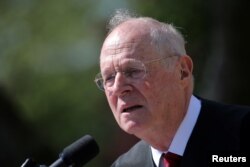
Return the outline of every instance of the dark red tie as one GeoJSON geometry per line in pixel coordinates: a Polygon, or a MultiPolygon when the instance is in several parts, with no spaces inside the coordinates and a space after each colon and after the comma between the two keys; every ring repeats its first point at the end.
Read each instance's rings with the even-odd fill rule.
{"type": "Polygon", "coordinates": [[[180,166],[181,158],[182,156],[169,152],[165,154],[163,154],[163,161],[164,167],[178,167],[180,166]]]}

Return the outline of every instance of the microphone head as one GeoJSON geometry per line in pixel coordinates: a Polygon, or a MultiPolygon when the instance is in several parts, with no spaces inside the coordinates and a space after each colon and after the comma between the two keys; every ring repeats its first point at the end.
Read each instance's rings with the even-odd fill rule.
{"type": "Polygon", "coordinates": [[[94,139],[90,135],[86,135],[84,136],[73,143],[65,148],[64,149],[62,153],[61,152],[60,157],[64,162],[65,164],[69,165],[82,166],[92,159],[93,158],[99,153],[99,149],[98,145],[94,139]]]}

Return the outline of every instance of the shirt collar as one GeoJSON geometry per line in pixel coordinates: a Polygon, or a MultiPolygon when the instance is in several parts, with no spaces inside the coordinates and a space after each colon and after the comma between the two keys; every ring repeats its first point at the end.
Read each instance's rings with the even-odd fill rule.
{"type": "MultiPolygon", "coordinates": [[[[188,109],[186,114],[177,131],[170,145],[169,150],[164,151],[164,152],[168,152],[169,151],[176,154],[183,156],[186,146],[191,134],[199,115],[201,107],[201,102],[196,97],[192,95],[190,101],[188,109]]],[[[159,164],[161,156],[163,152],[151,147],[151,148],[153,159],[157,167],[159,167],[159,164]]]]}

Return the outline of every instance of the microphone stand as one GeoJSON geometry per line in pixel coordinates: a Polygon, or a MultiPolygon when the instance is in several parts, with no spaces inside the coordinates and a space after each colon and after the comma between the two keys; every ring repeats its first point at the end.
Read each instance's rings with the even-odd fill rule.
{"type": "Polygon", "coordinates": [[[46,167],[48,166],[42,165],[40,165],[36,163],[33,159],[27,158],[29,159],[24,160],[26,161],[20,166],[23,167],[46,167]]]}
{"type": "MultiPolygon", "coordinates": [[[[89,135],[86,135],[76,141],[65,148],[63,149],[62,153],[59,154],[59,158],[52,164],[48,167],[78,167],[82,166],[86,163],[91,159],[95,157],[99,152],[99,148],[98,145],[94,139],[89,135]]],[[[32,159],[28,158],[21,166],[22,167],[46,167],[48,166],[38,164],[32,159]]]]}

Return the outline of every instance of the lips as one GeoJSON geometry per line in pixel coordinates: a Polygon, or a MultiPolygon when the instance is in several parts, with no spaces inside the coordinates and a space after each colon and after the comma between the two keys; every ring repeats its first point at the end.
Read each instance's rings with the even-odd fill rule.
{"type": "Polygon", "coordinates": [[[143,107],[142,105],[133,105],[135,106],[128,107],[123,109],[122,112],[131,112],[135,110],[139,109],[143,107]]]}

